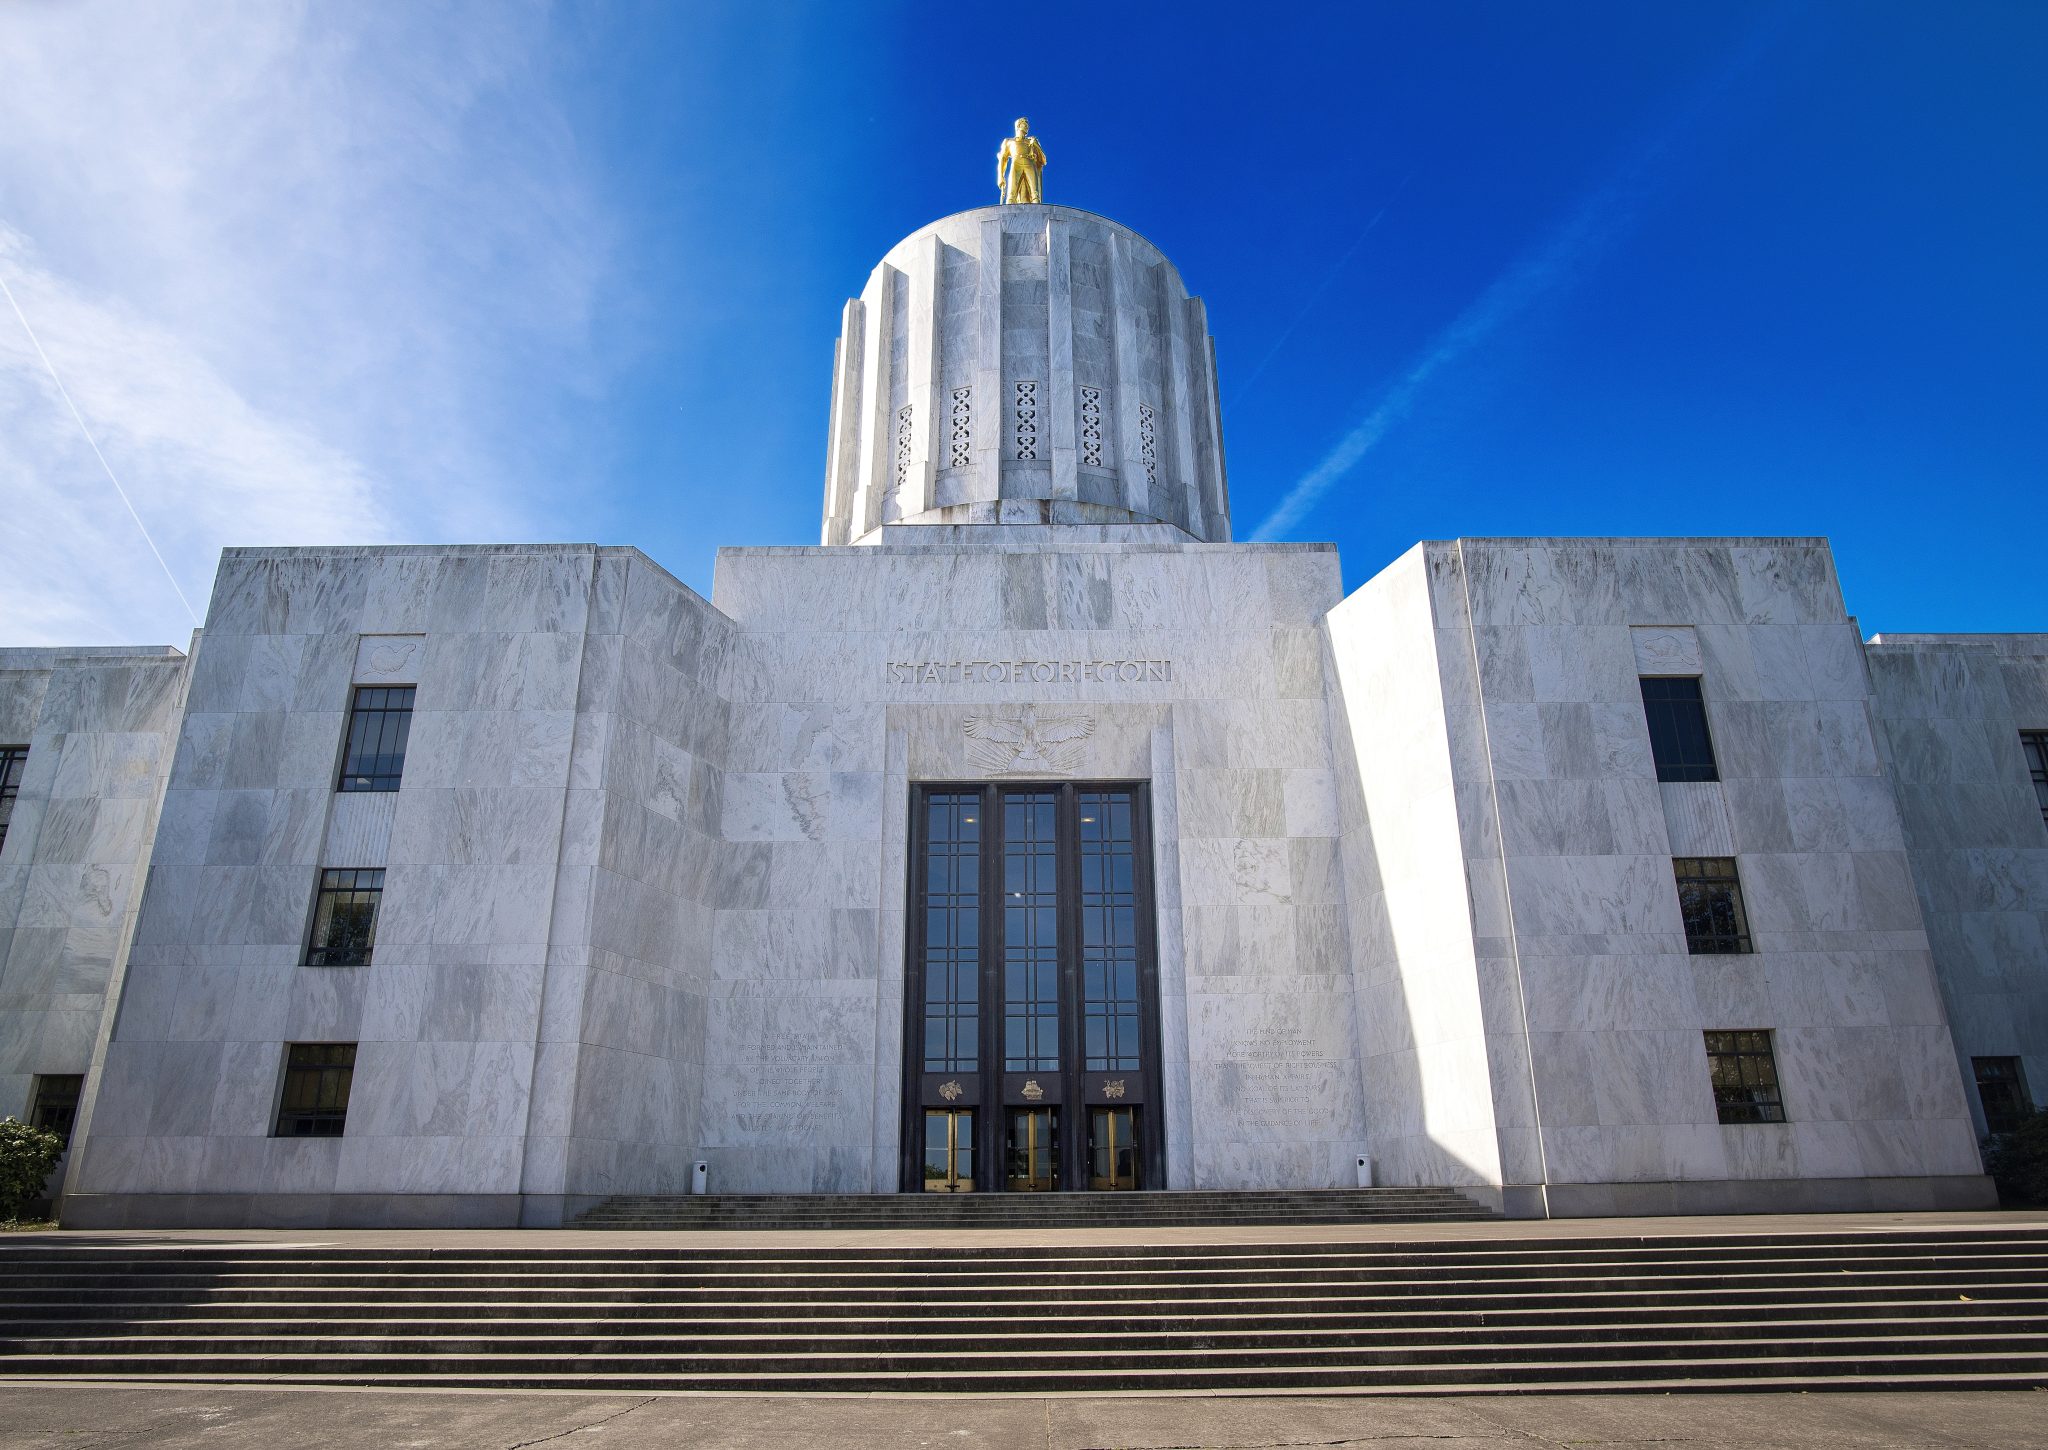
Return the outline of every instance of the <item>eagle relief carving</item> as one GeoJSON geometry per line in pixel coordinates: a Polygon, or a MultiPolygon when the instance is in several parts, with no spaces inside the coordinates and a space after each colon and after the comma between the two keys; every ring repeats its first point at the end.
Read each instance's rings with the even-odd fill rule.
{"type": "Polygon", "coordinates": [[[1042,716],[1029,707],[1016,717],[974,716],[965,718],[964,731],[968,738],[967,753],[973,763],[992,774],[1072,775],[1080,762],[1081,743],[1095,732],[1096,720],[1088,716],[1042,716]]]}

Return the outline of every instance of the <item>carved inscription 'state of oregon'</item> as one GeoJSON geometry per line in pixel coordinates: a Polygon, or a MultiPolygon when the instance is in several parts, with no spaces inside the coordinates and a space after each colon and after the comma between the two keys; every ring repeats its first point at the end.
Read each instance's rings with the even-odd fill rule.
{"type": "Polygon", "coordinates": [[[884,683],[892,685],[1004,684],[1019,686],[1088,683],[1171,683],[1173,662],[1169,659],[1132,659],[1000,660],[978,659],[974,660],[886,662],[884,683]]]}

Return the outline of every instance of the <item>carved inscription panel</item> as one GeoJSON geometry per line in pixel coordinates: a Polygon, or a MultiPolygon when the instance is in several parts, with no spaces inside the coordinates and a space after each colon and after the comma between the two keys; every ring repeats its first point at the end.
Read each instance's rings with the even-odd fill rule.
{"type": "Polygon", "coordinates": [[[1173,660],[1155,659],[1025,659],[925,660],[889,661],[884,664],[884,684],[893,685],[993,684],[1019,686],[1088,683],[1172,683],[1173,660]]]}

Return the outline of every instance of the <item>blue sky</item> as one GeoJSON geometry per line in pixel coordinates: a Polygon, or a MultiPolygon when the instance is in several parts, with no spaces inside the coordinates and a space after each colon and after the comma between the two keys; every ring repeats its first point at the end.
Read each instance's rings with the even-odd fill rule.
{"type": "Polygon", "coordinates": [[[707,594],[717,545],[816,542],[832,343],[841,304],[893,241],[936,216],[993,200],[993,149],[1015,114],[1029,113],[1049,150],[1048,199],[1110,214],[1158,242],[1208,304],[1219,353],[1237,533],[1339,542],[1354,587],[1419,538],[1499,534],[1826,534],[1866,630],[2048,629],[2048,595],[2037,582],[2048,510],[2048,4],[1434,3],[1273,6],[707,4],[29,3],[0,7],[0,275],[42,347],[0,306],[0,643],[183,641],[223,544],[572,540],[636,544],[707,594]],[[104,470],[43,365],[47,355],[107,461],[104,470]]]}

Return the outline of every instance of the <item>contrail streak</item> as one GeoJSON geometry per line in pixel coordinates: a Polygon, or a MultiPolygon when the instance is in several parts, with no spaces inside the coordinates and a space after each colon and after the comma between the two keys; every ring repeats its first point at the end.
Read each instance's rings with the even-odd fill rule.
{"type": "Polygon", "coordinates": [[[1287,534],[1337,481],[1350,472],[1395,424],[1410,412],[1420,393],[1436,374],[1465,356],[1502,326],[1587,263],[1617,235],[1627,215],[1626,194],[1620,185],[1609,185],[1582,204],[1540,249],[1515,264],[1460,314],[1388,390],[1371,412],[1336,444],[1324,458],[1298,480],[1252,535],[1252,541],[1270,541],[1287,534]]]}
{"type": "Polygon", "coordinates": [[[116,476],[11,290],[7,285],[4,276],[0,276],[0,293],[5,295],[43,365],[113,487],[188,615],[196,627],[200,621],[127,493],[116,476]]]}
{"type": "Polygon", "coordinates": [[[1672,118],[1624,161],[1609,180],[1583,200],[1547,239],[1512,265],[1435,337],[1361,420],[1313,467],[1300,477],[1250,537],[1254,543],[1282,538],[1410,412],[1431,380],[1491,337],[1498,330],[1596,260],[1626,230],[1635,206],[1650,190],[1644,178],[1750,66],[1799,7],[1791,7],[1766,16],[1736,48],[1729,60],[1691,93],[1672,118]]]}
{"type": "Polygon", "coordinates": [[[1331,269],[1295,317],[1283,331],[1249,375],[1239,383],[1225,409],[1227,414],[1250,391],[1253,384],[1278,354],[1291,336],[1316,308],[1318,302],[1359,251],[1413,178],[1412,170],[1398,185],[1367,223],[1349,248],[1331,269]]]}

